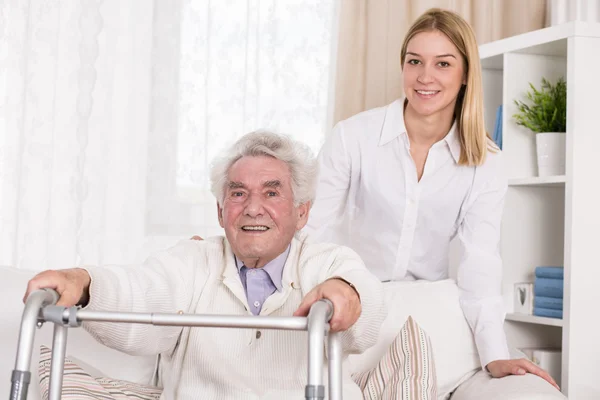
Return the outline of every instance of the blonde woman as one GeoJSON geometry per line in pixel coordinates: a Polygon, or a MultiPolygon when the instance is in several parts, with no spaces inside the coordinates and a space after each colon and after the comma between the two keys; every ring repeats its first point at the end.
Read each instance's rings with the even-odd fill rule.
{"type": "Polygon", "coordinates": [[[507,184],[503,171],[501,154],[484,129],[481,71],[476,39],[469,24],[455,13],[433,8],[419,18],[409,30],[403,44],[400,57],[405,97],[387,106],[364,112],[338,123],[320,153],[320,175],[316,198],[306,230],[320,239],[346,245],[358,252],[368,266],[382,281],[424,279],[433,281],[447,278],[449,274],[449,243],[457,235],[462,249],[457,282],[461,291],[461,306],[474,334],[482,365],[495,377],[535,373],[559,388],[547,373],[525,359],[511,360],[503,328],[503,307],[501,295],[502,263],[499,253],[500,224],[507,184]]]}

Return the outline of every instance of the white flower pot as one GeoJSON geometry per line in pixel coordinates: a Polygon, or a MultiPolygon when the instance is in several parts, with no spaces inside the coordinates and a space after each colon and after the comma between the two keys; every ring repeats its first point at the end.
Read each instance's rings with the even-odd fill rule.
{"type": "Polygon", "coordinates": [[[565,175],[566,135],[567,134],[558,132],[550,132],[548,133],[539,133],[535,134],[536,138],[537,157],[538,169],[538,177],[546,176],[565,175]]]}

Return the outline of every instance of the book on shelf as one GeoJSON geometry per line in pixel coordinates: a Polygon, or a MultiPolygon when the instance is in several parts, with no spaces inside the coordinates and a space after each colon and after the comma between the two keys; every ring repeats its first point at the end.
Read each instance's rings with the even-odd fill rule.
{"type": "Polygon", "coordinates": [[[494,141],[499,148],[502,149],[503,142],[502,137],[502,121],[503,107],[501,104],[497,109],[496,113],[496,117],[494,129],[492,136],[493,141],[494,141]]]}

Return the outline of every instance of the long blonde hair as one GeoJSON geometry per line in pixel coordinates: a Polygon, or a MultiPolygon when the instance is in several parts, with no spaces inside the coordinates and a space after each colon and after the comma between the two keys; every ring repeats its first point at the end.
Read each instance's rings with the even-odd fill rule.
{"type": "Polygon", "coordinates": [[[460,89],[455,106],[455,115],[461,150],[458,165],[476,166],[484,163],[488,149],[494,152],[498,149],[493,143],[484,126],[482,79],[480,60],[475,34],[470,26],[461,16],[454,12],[437,8],[432,8],[427,11],[416,20],[410,28],[403,42],[401,53],[401,66],[404,66],[408,42],[418,33],[436,30],[447,36],[457,48],[463,57],[466,71],[466,84],[460,89]]]}

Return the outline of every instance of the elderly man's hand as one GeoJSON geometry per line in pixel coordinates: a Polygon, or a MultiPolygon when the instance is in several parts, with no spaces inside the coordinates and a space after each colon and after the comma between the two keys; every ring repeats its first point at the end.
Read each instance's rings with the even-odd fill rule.
{"type": "Polygon", "coordinates": [[[541,368],[524,358],[520,359],[500,360],[493,361],[487,364],[487,368],[491,375],[496,378],[501,378],[510,375],[524,375],[527,373],[531,373],[539,376],[547,381],[560,391],[560,388],[551,376],[541,368]]]}
{"type": "Polygon", "coordinates": [[[57,270],[50,270],[44,271],[34,276],[28,283],[27,289],[22,302],[25,302],[30,294],[35,290],[49,288],[56,290],[60,297],[56,305],[69,307],[80,304],[84,305],[87,304],[89,297],[89,289],[91,278],[86,270],[78,268],[73,269],[57,270]]]}
{"type": "Polygon", "coordinates": [[[334,311],[333,315],[330,321],[330,328],[332,332],[344,331],[351,327],[358,319],[361,313],[361,305],[359,296],[355,289],[342,279],[332,278],[313,288],[304,298],[299,307],[294,314],[294,316],[307,316],[309,312],[311,305],[322,299],[328,299],[333,303],[334,311]]]}

